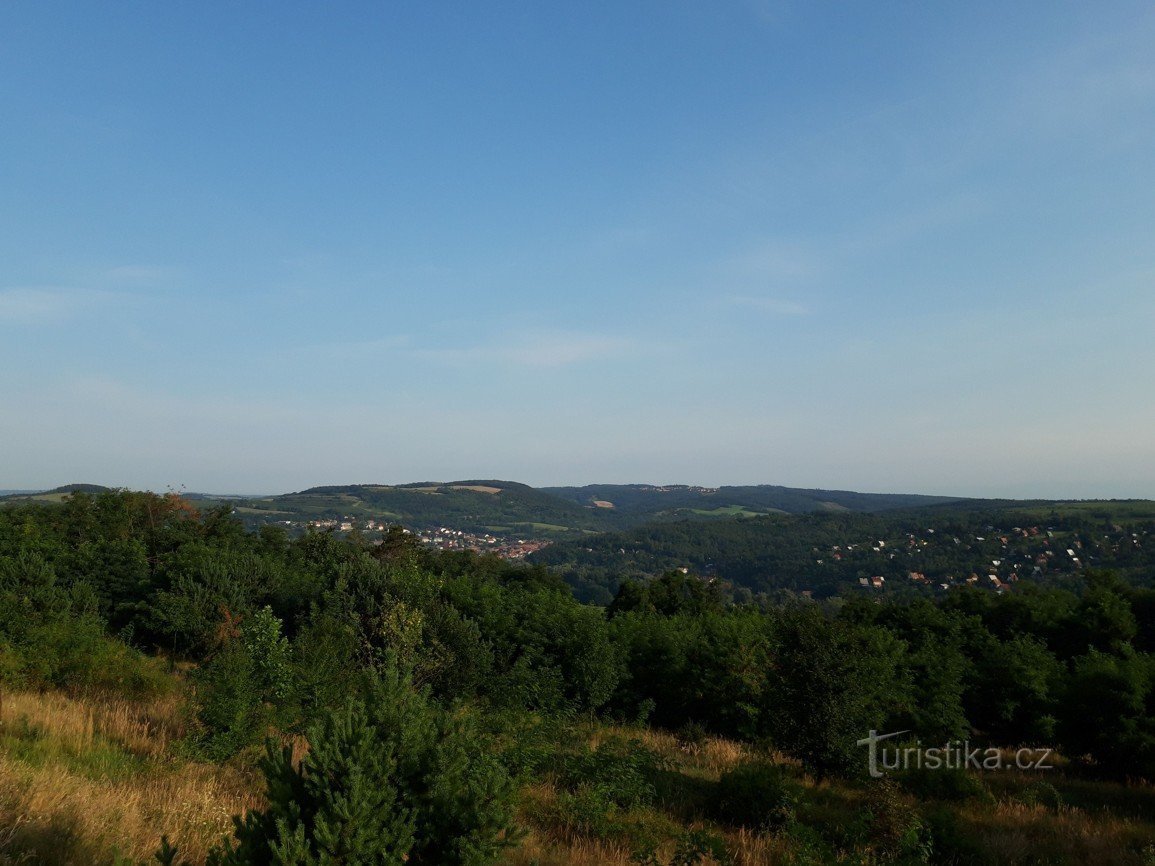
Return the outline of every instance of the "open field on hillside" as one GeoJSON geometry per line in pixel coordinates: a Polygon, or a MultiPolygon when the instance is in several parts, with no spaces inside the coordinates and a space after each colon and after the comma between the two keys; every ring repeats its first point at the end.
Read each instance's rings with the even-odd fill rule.
{"type": "MultiPolygon", "coordinates": [[[[525,832],[521,843],[501,859],[510,866],[588,866],[602,864],[668,863],[694,839],[711,840],[726,857],[701,856],[695,863],[752,866],[774,864],[891,862],[889,828],[876,817],[880,807],[892,810],[887,819],[900,822],[914,815],[950,846],[951,860],[931,862],[1137,866],[1150,863],[1155,852],[1155,789],[1078,779],[1061,774],[985,774],[970,795],[940,801],[888,786],[882,799],[875,788],[813,780],[785,757],[721,738],[686,738],[642,728],[579,721],[560,728],[547,724],[517,742],[505,742],[515,763],[540,748],[553,755],[540,769],[522,777],[517,817],[525,832]],[[719,779],[752,762],[777,766],[799,791],[793,820],[774,829],[740,826],[716,809],[719,779]],[[611,755],[587,778],[575,779],[569,762],[583,755],[611,755]],[[641,795],[634,804],[621,801],[622,789],[639,783],[641,795]],[[616,780],[619,792],[599,789],[598,772],[616,780]],[[635,778],[629,770],[640,755],[651,770],[635,778]]],[[[45,693],[7,692],[0,710],[0,863],[101,864],[120,856],[135,862],[148,861],[165,833],[193,863],[201,863],[210,847],[230,832],[232,815],[262,804],[261,783],[246,759],[221,766],[189,760],[182,746],[188,710],[180,694],[139,704],[45,693]]]]}
{"type": "Polygon", "coordinates": [[[139,863],[151,858],[165,834],[197,863],[203,860],[208,848],[231,828],[231,816],[259,803],[254,775],[232,767],[190,761],[179,756],[178,744],[185,733],[186,705],[175,697],[143,704],[67,697],[57,693],[4,693],[0,719],[0,863],[88,864],[111,863],[118,854],[139,863]]]}

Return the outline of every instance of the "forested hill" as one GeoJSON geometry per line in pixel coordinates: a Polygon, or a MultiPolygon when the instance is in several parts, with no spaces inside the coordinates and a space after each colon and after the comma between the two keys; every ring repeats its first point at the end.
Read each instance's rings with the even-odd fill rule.
{"type": "Polygon", "coordinates": [[[473,532],[513,533],[554,539],[597,532],[630,529],[652,521],[724,518],[785,513],[798,514],[821,512],[873,512],[962,501],[957,498],[797,489],[770,485],[710,488],[682,485],[592,485],[584,487],[534,488],[521,483],[490,479],[444,482],[422,482],[398,485],[365,484],[315,487],[295,493],[238,502],[240,515],[252,524],[264,517],[295,515],[317,518],[365,517],[394,521],[417,530],[441,525],[473,532]]]}
{"type": "Polygon", "coordinates": [[[239,515],[249,524],[290,519],[366,519],[399,524],[412,529],[444,527],[478,533],[515,534],[536,537],[555,537],[577,532],[602,531],[614,528],[598,511],[519,483],[497,480],[473,479],[453,482],[426,482],[398,485],[367,484],[313,487],[299,492],[240,502],[236,506],[239,515]]]}
{"type": "Polygon", "coordinates": [[[14,504],[31,501],[48,502],[60,502],[66,497],[76,492],[92,494],[97,494],[110,491],[110,488],[101,485],[82,483],[74,483],[64,485],[48,490],[0,490],[0,503],[14,504]]]}
{"type": "Polygon", "coordinates": [[[698,486],[633,484],[627,485],[596,484],[579,487],[545,487],[543,491],[586,506],[600,507],[630,518],[636,523],[638,519],[671,518],[706,516],[732,516],[736,514],[800,513],[839,511],[872,512],[958,502],[963,501],[958,497],[864,493],[840,490],[805,489],[771,485],[725,486],[715,488],[698,486]]]}
{"type": "Polygon", "coordinates": [[[490,479],[472,479],[447,482],[419,482],[396,485],[376,484],[328,485],[276,496],[248,498],[195,495],[189,497],[210,504],[215,500],[230,503],[247,526],[254,528],[265,523],[304,523],[321,520],[387,522],[418,530],[447,527],[468,532],[555,540],[582,537],[592,533],[631,529],[652,521],[701,520],[786,513],[843,512],[872,512],[961,501],[945,497],[806,490],[767,485],[712,488],[678,485],[593,485],[585,487],[536,488],[516,482],[490,479]]]}
{"type": "Polygon", "coordinates": [[[1155,585],[1155,502],[969,503],[868,514],[846,512],[781,515],[726,520],[657,522],[627,530],[554,544],[530,555],[530,561],[559,571],[582,600],[608,604],[625,578],[650,579],[676,569],[721,580],[740,596],[752,593],[809,592],[818,597],[862,592],[935,594],[949,587],[972,584],[999,593],[1018,581],[1063,580],[1090,568],[1111,568],[1134,585],[1155,585]]]}

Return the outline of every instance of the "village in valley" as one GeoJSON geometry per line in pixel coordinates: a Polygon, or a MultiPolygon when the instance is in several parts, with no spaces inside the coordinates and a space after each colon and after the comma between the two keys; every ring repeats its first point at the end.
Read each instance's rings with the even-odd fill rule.
{"type": "MultiPolygon", "coordinates": [[[[520,560],[550,544],[549,540],[511,537],[488,533],[478,533],[442,526],[416,530],[402,527],[402,532],[412,536],[427,548],[445,551],[471,551],[477,553],[490,553],[508,560],[520,560]]],[[[323,532],[359,533],[373,542],[378,542],[395,525],[386,521],[372,519],[364,520],[346,516],[342,518],[317,519],[301,523],[285,520],[280,523],[288,528],[306,529],[323,532]]]]}
{"type": "Polygon", "coordinates": [[[1024,577],[1035,580],[1075,573],[1096,566],[1113,566],[1139,555],[1152,529],[1110,525],[1107,532],[1086,532],[1046,525],[1014,526],[1008,529],[986,526],[983,535],[961,536],[930,528],[889,541],[881,539],[834,546],[818,554],[815,565],[858,563],[875,565],[877,573],[857,578],[860,587],[870,590],[892,589],[901,584],[944,590],[966,584],[1003,594],[1024,577]]]}

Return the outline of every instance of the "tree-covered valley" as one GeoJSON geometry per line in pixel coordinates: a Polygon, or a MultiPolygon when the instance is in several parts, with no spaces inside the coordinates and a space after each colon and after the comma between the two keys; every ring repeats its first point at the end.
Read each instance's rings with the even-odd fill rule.
{"type": "MultiPolygon", "coordinates": [[[[1065,552],[1079,542],[1084,567],[1023,576],[998,590],[975,584],[900,592],[833,583],[827,592],[769,592],[678,570],[619,580],[608,606],[584,604],[552,568],[464,551],[433,551],[399,530],[379,540],[315,529],[293,536],[272,524],[248,531],[229,504],[204,509],[174,494],[76,490],[47,501],[12,500],[0,513],[0,852],[6,862],[325,863],[1147,863],[1155,848],[1155,594],[1147,561],[1120,546],[1110,562],[1090,544],[1108,520],[1143,550],[1148,515],[1139,507],[1008,512],[1065,552]],[[902,745],[963,741],[1010,756],[1025,748],[1051,757],[1050,769],[908,768],[870,779],[861,740],[871,731],[903,731],[902,745]]],[[[924,512],[900,517],[837,515],[799,517],[794,547],[808,556],[840,526],[865,538],[928,525],[924,512]]],[[[942,517],[937,530],[960,538],[997,520],[982,511],[942,517]]],[[[705,531],[794,517],[702,521],[705,531]]],[[[692,537],[682,521],[662,525],[692,537]]]]}

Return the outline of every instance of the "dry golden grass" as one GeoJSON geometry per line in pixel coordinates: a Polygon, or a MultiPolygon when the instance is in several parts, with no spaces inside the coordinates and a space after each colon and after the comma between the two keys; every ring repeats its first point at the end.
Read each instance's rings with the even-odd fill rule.
{"type": "Polygon", "coordinates": [[[960,810],[960,817],[966,823],[968,832],[1001,863],[1033,863],[1047,860],[1108,866],[1122,866],[1147,862],[1140,853],[1144,847],[1155,843],[1155,829],[1149,824],[1099,811],[1095,812],[1069,808],[1054,810],[1012,801],[1001,801],[993,806],[968,805],[960,810]]]}
{"type": "MultiPolygon", "coordinates": [[[[192,762],[175,756],[173,747],[185,733],[187,708],[180,692],[149,702],[130,702],[48,693],[4,693],[0,699],[0,866],[20,863],[77,864],[109,863],[116,853],[140,862],[148,861],[165,833],[193,863],[203,862],[209,848],[230,832],[232,816],[260,805],[260,781],[232,767],[192,762]]],[[[723,738],[707,738],[691,744],[667,732],[591,723],[575,731],[576,743],[593,748],[610,738],[632,739],[669,759],[676,785],[663,787],[661,808],[622,812],[623,832],[602,840],[588,835],[569,813],[555,786],[546,780],[522,789],[520,809],[527,836],[501,860],[507,866],[626,866],[632,862],[634,828],[665,840],[658,853],[668,861],[679,833],[704,826],[723,836],[735,866],[771,866],[792,862],[800,841],[785,835],[701,823],[703,795],[721,775],[746,761],[759,759],[794,765],[792,772],[806,792],[805,822],[816,827],[832,827],[853,819],[864,806],[865,791],[833,782],[816,783],[797,771],[796,762],[723,738]]],[[[1036,777],[999,780],[994,801],[973,801],[952,807],[961,831],[1000,863],[1056,862],[1126,866],[1147,864],[1143,850],[1155,843],[1155,826],[1148,820],[1155,796],[1150,786],[1130,788],[1101,782],[1065,780],[1090,803],[1113,804],[1111,808],[1049,808],[1020,802],[1021,789],[1036,777]]],[[[298,737],[292,743],[299,757],[308,746],[298,737]]],[[[920,804],[903,795],[912,810],[920,804]]]]}
{"type": "Polygon", "coordinates": [[[14,724],[24,724],[64,746],[79,752],[93,747],[98,737],[115,744],[134,755],[157,758],[166,756],[172,742],[184,734],[183,700],[177,692],[147,703],[112,700],[72,698],[60,693],[5,692],[0,699],[0,732],[14,724]]]}
{"type": "Polygon", "coordinates": [[[183,856],[200,863],[210,847],[231,829],[231,815],[257,804],[245,783],[214,767],[186,766],[178,772],[132,780],[95,780],[63,771],[59,766],[35,768],[0,756],[0,806],[10,827],[0,853],[14,861],[27,854],[36,862],[50,864],[90,864],[110,861],[116,852],[141,861],[148,860],[160,844],[162,831],[181,849],[183,856]]]}
{"type": "Polygon", "coordinates": [[[164,832],[192,862],[202,862],[209,848],[231,829],[231,816],[259,804],[253,780],[234,769],[177,760],[166,751],[181,728],[180,706],[173,700],[145,706],[71,698],[57,694],[5,693],[0,721],[5,731],[19,725],[62,755],[111,746],[148,760],[141,771],[122,777],[102,777],[73,770],[64,759],[30,763],[0,753],[0,809],[5,827],[0,836],[0,863],[89,864],[111,861],[115,853],[146,862],[159,845],[164,832]]]}
{"type": "MultiPolygon", "coordinates": [[[[618,725],[598,725],[591,730],[588,737],[589,748],[595,748],[603,741],[610,738],[631,739],[636,740],[646,747],[674,761],[685,769],[706,777],[716,778],[723,773],[752,758],[755,754],[750,746],[736,741],[718,737],[707,737],[697,743],[686,743],[675,734],[665,731],[618,725]]],[[[780,763],[794,763],[782,755],[772,754],[763,756],[780,763]]]]}
{"type": "Polygon", "coordinates": [[[793,862],[793,846],[781,836],[742,829],[726,835],[727,849],[733,859],[734,866],[773,866],[793,862]]]}
{"type": "Polygon", "coordinates": [[[577,838],[565,841],[553,839],[531,830],[519,846],[506,854],[500,861],[508,866],[628,866],[632,863],[631,852],[628,848],[597,841],[577,838]]]}

